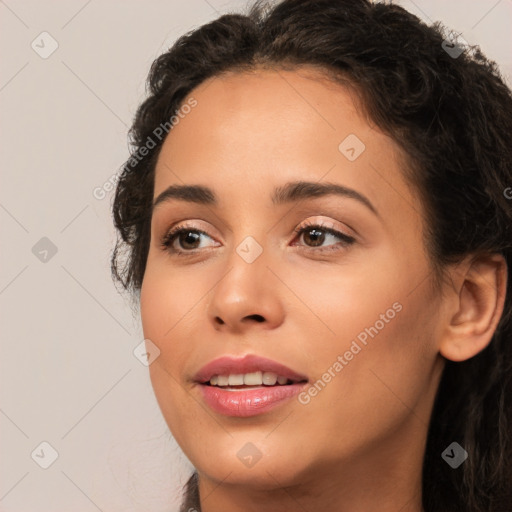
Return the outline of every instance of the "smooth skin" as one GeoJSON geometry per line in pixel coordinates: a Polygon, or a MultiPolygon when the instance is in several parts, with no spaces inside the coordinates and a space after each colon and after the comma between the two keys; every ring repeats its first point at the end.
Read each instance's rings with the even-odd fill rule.
{"type": "Polygon", "coordinates": [[[446,357],[457,362],[474,356],[489,344],[503,310],[507,267],[501,255],[469,258],[450,268],[442,290],[436,289],[423,239],[425,216],[416,190],[406,182],[400,167],[404,161],[397,144],[366,119],[349,88],[330,82],[314,68],[304,67],[286,71],[260,68],[250,73],[231,73],[207,80],[190,93],[198,103],[167,135],[155,171],[154,199],[170,185],[204,185],[214,190],[219,205],[205,205],[174,199],[160,204],[153,212],[150,249],[140,297],[144,336],[158,346],[162,354],[150,365],[150,377],[160,408],[173,435],[198,472],[202,512],[241,511],[408,512],[421,512],[421,471],[429,418],[446,357]],[[318,381],[366,328],[370,328],[397,301],[403,308],[305,405],[293,399],[257,417],[235,418],[214,413],[203,401],[193,375],[209,361],[223,355],[258,354],[280,362],[308,376],[310,384],[318,381]],[[377,213],[353,198],[330,195],[275,206],[270,199],[276,187],[298,180],[335,183],[355,190],[369,199],[377,213]],[[160,244],[169,228],[180,225],[208,233],[195,238],[176,238],[171,247],[189,253],[180,257],[160,244]],[[321,229],[316,237],[293,232],[305,224],[321,224],[355,238],[351,245],[321,229]],[[338,145],[352,133],[366,145],[364,151],[351,162],[338,145]],[[250,264],[235,250],[250,235],[264,251],[250,264]],[[247,467],[236,455],[249,442],[263,455],[253,467],[247,467]]]}

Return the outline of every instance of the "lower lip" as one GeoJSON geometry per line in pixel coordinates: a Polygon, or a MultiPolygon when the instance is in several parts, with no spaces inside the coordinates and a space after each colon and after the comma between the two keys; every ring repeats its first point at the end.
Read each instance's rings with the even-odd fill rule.
{"type": "Polygon", "coordinates": [[[285,402],[300,393],[307,383],[297,383],[288,385],[280,385],[260,387],[251,389],[227,390],[216,386],[200,385],[203,397],[207,404],[216,412],[227,416],[248,417],[264,413],[285,402]]]}

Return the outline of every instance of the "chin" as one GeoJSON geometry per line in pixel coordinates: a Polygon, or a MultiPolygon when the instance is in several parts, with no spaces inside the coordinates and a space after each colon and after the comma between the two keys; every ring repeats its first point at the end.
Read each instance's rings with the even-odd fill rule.
{"type": "Polygon", "coordinates": [[[241,485],[256,490],[270,490],[277,487],[297,485],[303,478],[308,467],[303,462],[299,465],[297,458],[298,449],[293,448],[282,439],[273,444],[261,447],[261,443],[257,443],[260,449],[256,447],[257,442],[251,443],[247,438],[262,439],[264,435],[257,436],[235,436],[236,441],[230,437],[227,445],[218,443],[217,448],[209,451],[206,457],[203,450],[200,456],[192,462],[198,471],[213,480],[233,485],[241,485]]]}

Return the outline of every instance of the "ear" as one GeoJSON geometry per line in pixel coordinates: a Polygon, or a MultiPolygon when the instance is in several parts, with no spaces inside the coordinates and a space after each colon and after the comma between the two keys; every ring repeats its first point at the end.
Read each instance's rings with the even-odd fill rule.
{"type": "Polygon", "coordinates": [[[487,254],[469,258],[462,263],[452,275],[453,288],[449,291],[445,305],[448,309],[447,320],[440,342],[439,349],[442,356],[453,361],[461,361],[471,358],[487,347],[493,336],[503,312],[507,285],[507,262],[501,254],[487,254]]]}

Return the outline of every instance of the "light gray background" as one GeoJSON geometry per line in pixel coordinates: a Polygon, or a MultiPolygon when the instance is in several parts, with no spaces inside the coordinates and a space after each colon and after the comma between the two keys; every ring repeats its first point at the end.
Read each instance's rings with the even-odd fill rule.
{"type": "MultiPolygon", "coordinates": [[[[0,430],[1,469],[0,510],[12,512],[177,511],[180,501],[176,491],[186,482],[191,466],[169,433],[152,392],[147,369],[132,353],[143,338],[138,318],[133,318],[128,304],[116,291],[110,277],[109,259],[115,236],[110,215],[112,191],[101,201],[92,192],[113,177],[128,156],[127,131],[137,106],[144,97],[146,76],[151,62],[181,34],[231,10],[242,10],[246,0],[85,1],[0,0],[0,34],[2,50],[0,81],[1,137],[1,164],[0,215],[2,238],[0,267],[1,347],[0,430]],[[50,238],[58,252],[44,263],[31,250],[42,237],[50,238]],[[49,49],[49,39],[42,43],[39,35],[46,30],[58,43],[58,49],[45,60],[31,48],[32,41],[49,49]],[[42,442],[48,442],[59,454],[48,470],[38,466],[52,455],[42,442]]],[[[512,77],[512,0],[407,1],[397,2],[426,21],[442,20],[472,44],[479,44],[486,55],[498,62],[509,83],[512,77]]]]}

